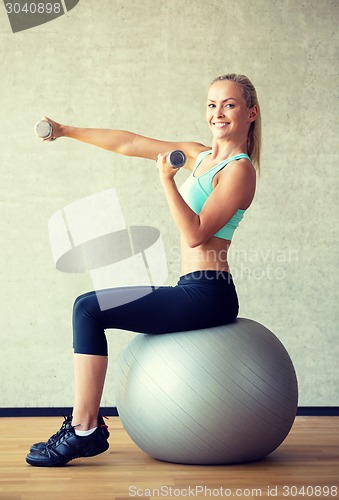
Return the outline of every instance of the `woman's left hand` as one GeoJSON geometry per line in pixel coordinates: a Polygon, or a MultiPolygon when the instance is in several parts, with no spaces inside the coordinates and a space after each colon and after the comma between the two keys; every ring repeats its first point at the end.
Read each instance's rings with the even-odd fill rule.
{"type": "Polygon", "coordinates": [[[173,179],[179,169],[171,166],[167,163],[167,157],[169,153],[165,153],[165,154],[160,153],[157,158],[156,163],[160,176],[161,180],[172,179],[173,179]]]}

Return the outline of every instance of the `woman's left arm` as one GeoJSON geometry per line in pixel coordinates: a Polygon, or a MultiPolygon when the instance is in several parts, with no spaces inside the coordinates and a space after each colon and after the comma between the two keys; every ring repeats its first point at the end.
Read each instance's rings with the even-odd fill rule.
{"type": "Polygon", "coordinates": [[[187,204],[182,197],[177,188],[174,178],[177,170],[167,165],[166,160],[166,155],[159,155],[157,163],[161,180],[170,210],[177,227],[189,246],[193,248],[199,246],[207,241],[230,220],[239,208],[246,209],[249,207],[254,196],[256,179],[255,170],[248,160],[244,159],[232,162],[224,169],[220,173],[218,183],[206,201],[200,213],[196,214],[187,204]]]}

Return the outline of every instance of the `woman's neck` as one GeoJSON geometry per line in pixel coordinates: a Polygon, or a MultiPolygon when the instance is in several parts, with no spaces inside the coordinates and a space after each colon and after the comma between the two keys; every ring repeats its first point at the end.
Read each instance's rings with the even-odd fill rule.
{"type": "Polygon", "coordinates": [[[246,139],[242,144],[234,143],[227,141],[215,139],[213,142],[212,147],[211,159],[213,160],[229,158],[238,154],[247,153],[247,143],[246,139]]]}

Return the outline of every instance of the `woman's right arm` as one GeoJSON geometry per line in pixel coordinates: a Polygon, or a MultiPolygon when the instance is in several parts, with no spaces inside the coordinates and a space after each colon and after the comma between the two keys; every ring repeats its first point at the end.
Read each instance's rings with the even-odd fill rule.
{"type": "Polygon", "coordinates": [[[61,133],[62,131],[62,136],[78,140],[110,151],[129,156],[132,156],[134,142],[136,134],[128,131],[120,130],[101,129],[93,128],[82,128],[70,126],[62,126],[61,133]]]}
{"type": "Polygon", "coordinates": [[[163,141],[151,138],[127,131],[123,130],[100,129],[94,128],[82,128],[59,124],[47,117],[42,118],[49,122],[53,128],[53,133],[51,137],[43,140],[53,140],[60,137],[68,137],[74,139],[114,152],[124,155],[156,160],[159,153],[165,154],[173,150],[179,149],[184,151],[188,159],[186,167],[191,169],[197,155],[202,151],[209,148],[201,144],[193,142],[179,142],[163,141]]]}

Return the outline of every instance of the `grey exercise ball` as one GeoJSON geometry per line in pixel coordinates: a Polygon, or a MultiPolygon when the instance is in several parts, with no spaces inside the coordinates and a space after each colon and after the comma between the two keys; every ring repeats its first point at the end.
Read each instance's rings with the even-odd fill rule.
{"type": "Polygon", "coordinates": [[[295,370],[286,349],[273,333],[262,325],[252,320],[239,318],[233,324],[193,331],[155,335],[138,334],[132,340],[121,355],[117,375],[116,393],[118,413],[127,432],[136,445],[152,457],[163,461],[186,464],[230,464],[247,462],[260,459],[268,455],[280,445],[290,430],[296,415],[298,392],[295,370]]]}

